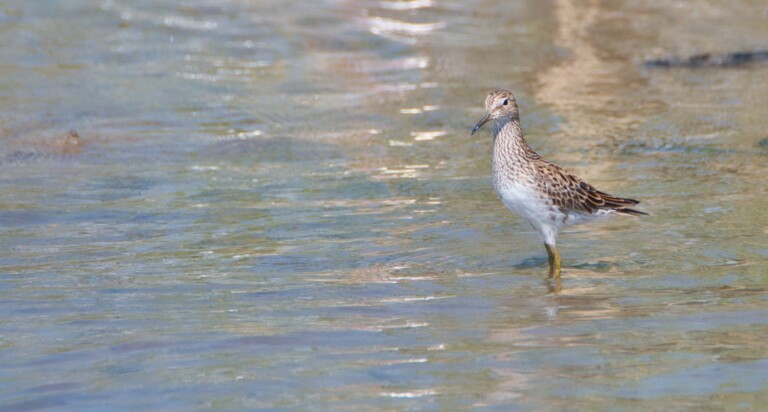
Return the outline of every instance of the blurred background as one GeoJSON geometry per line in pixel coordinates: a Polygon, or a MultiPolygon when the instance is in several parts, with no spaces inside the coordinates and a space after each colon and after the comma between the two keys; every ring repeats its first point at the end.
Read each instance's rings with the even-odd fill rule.
{"type": "Polygon", "coordinates": [[[0,1],[0,364],[0,410],[49,410],[493,410],[760,410],[768,403],[768,62],[728,63],[734,53],[768,50],[768,3],[755,0],[626,1],[290,0],[72,0],[64,1],[0,1]],[[469,136],[490,89],[508,87],[517,94],[528,142],[543,155],[609,193],[639,199],[650,216],[569,228],[558,239],[564,265],[562,294],[552,294],[546,279],[546,255],[531,227],[503,207],[490,185],[490,131],[469,136]],[[699,65],[685,59],[703,53],[713,53],[699,65]]]}

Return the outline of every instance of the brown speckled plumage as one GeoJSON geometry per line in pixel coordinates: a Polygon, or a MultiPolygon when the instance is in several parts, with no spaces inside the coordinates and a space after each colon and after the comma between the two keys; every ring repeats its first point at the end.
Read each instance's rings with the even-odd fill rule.
{"type": "Polygon", "coordinates": [[[559,274],[559,256],[555,248],[557,234],[563,225],[583,223],[599,217],[613,214],[628,215],[642,215],[646,213],[629,208],[639,203],[637,200],[613,196],[598,190],[593,186],[562,168],[545,160],[529,146],[524,138],[520,123],[519,110],[513,94],[509,90],[501,89],[490,93],[485,101],[487,115],[472,129],[472,134],[489,121],[494,120],[492,169],[494,186],[506,206],[519,214],[535,228],[544,242],[550,258],[550,275],[559,274]]]}

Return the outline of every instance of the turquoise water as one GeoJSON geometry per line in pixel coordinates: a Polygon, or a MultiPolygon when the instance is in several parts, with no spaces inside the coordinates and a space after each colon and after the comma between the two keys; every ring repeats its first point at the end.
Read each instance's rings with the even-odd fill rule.
{"type": "Polygon", "coordinates": [[[660,56],[765,49],[768,35],[763,2],[657,4],[649,2],[288,1],[74,1],[60,2],[0,2],[0,320],[0,410],[684,410],[762,410],[768,402],[768,182],[767,64],[731,68],[649,70],[641,62],[660,56]],[[469,137],[487,91],[504,86],[516,91],[528,140],[543,155],[610,193],[640,199],[649,217],[620,219],[568,229],[559,238],[565,268],[560,295],[546,279],[546,253],[531,229],[499,203],[490,183],[490,137],[487,130],[469,137]]]}

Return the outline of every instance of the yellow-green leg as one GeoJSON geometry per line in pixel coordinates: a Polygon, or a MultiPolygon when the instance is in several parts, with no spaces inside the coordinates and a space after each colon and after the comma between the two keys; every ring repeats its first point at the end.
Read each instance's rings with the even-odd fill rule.
{"type": "Polygon", "coordinates": [[[548,273],[550,278],[559,278],[561,270],[561,259],[559,253],[554,245],[549,245],[545,243],[545,247],[547,251],[548,255],[549,270],[548,273]]]}

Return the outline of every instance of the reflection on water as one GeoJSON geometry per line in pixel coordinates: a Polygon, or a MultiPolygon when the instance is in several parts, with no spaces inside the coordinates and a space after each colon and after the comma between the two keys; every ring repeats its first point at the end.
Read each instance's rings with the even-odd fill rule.
{"type": "Polygon", "coordinates": [[[765,138],[766,64],[722,68],[652,70],[641,64],[650,56],[765,49],[767,35],[762,3],[746,0],[726,5],[700,1],[671,5],[588,2],[331,1],[311,3],[275,1],[97,2],[82,0],[54,3],[22,2],[0,6],[0,174],[0,341],[4,363],[0,404],[8,410],[101,410],[106,405],[162,410],[225,409],[421,410],[663,409],[675,406],[758,410],[767,401],[768,333],[765,301],[768,233],[765,138]],[[517,91],[529,142],[548,157],[608,191],[639,198],[651,216],[569,228],[560,238],[565,269],[561,286],[545,278],[546,259],[532,229],[502,207],[489,184],[490,137],[467,135],[488,91],[501,86],[517,91]]]}
{"type": "Polygon", "coordinates": [[[616,136],[626,131],[627,125],[638,124],[642,119],[637,111],[627,110],[616,113],[616,105],[620,103],[626,95],[617,95],[614,90],[620,86],[625,90],[635,87],[646,87],[645,82],[638,79],[637,71],[630,62],[602,57],[595,43],[598,41],[592,33],[601,22],[601,2],[593,1],[582,4],[572,1],[564,0],[556,3],[555,13],[558,29],[555,41],[557,46],[568,52],[560,63],[546,70],[539,76],[535,92],[538,100],[549,106],[565,119],[560,127],[566,136],[585,138],[583,144],[589,144],[589,139],[584,137],[616,136]]]}

